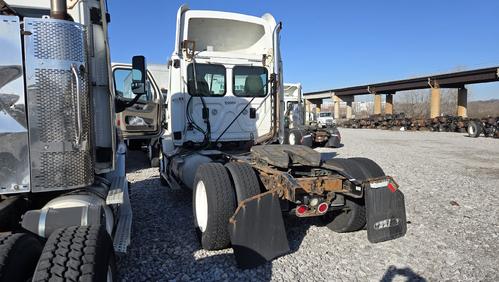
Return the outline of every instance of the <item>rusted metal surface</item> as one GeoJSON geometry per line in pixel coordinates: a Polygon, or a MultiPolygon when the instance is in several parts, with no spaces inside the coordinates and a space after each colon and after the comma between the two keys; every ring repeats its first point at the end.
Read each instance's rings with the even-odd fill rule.
{"type": "Polygon", "coordinates": [[[296,179],[297,184],[300,185],[303,190],[308,193],[321,194],[325,192],[344,192],[343,185],[343,179],[329,176],[323,177],[305,177],[296,179]]]}

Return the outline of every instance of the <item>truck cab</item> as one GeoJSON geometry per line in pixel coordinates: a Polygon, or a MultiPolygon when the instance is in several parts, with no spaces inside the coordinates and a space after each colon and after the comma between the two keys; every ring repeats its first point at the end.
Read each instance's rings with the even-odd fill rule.
{"type": "MultiPolygon", "coordinates": [[[[64,0],[40,0],[30,1],[10,0],[0,2],[0,39],[2,51],[0,55],[0,266],[0,281],[47,281],[61,272],[72,272],[71,279],[96,281],[111,280],[115,277],[115,252],[125,252],[129,243],[132,214],[125,171],[126,147],[123,142],[122,135],[142,136],[161,132],[158,125],[117,129],[116,113],[126,113],[137,107],[149,111],[155,120],[162,110],[152,102],[159,99],[160,88],[149,89],[145,73],[145,59],[140,56],[134,57],[128,73],[122,77],[121,86],[112,76],[108,38],[108,26],[110,18],[105,0],[68,1],[64,0]],[[59,267],[50,267],[55,261],[72,261],[59,267]],[[70,249],[81,249],[81,256],[70,256],[70,249]],[[62,246],[60,240],[68,242],[62,246]],[[81,240],[82,236],[89,240],[81,240]]],[[[140,113],[139,117],[146,119],[147,115],[140,113]]]]}

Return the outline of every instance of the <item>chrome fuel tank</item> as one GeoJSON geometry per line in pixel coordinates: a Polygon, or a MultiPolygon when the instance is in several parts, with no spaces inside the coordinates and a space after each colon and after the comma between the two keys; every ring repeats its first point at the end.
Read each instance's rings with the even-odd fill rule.
{"type": "Polygon", "coordinates": [[[25,102],[21,36],[20,24],[18,16],[6,16],[0,15],[0,44],[1,48],[0,55],[0,194],[4,194],[26,192],[30,190],[29,152],[28,147],[28,135],[25,102]]]}
{"type": "Polygon", "coordinates": [[[94,175],[91,145],[91,130],[92,123],[90,111],[86,33],[84,25],[72,22],[45,18],[24,18],[24,36],[27,109],[30,155],[31,192],[39,192],[70,189],[86,186],[92,184],[94,175]]]}

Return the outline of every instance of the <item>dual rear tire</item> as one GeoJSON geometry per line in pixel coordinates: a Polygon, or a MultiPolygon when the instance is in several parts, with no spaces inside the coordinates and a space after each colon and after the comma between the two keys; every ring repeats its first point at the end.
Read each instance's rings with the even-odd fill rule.
{"type": "Polygon", "coordinates": [[[208,250],[217,250],[226,248],[230,246],[230,237],[228,229],[229,220],[235,211],[239,202],[260,193],[259,183],[256,174],[250,165],[245,163],[231,162],[225,165],[218,163],[209,163],[201,165],[197,170],[194,182],[193,199],[193,205],[194,223],[196,231],[201,243],[202,248],[208,250]]]}

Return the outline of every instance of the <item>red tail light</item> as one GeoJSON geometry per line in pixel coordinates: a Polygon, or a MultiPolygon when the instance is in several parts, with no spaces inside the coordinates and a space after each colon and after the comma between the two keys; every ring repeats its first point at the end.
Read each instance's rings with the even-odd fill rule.
{"type": "Polygon", "coordinates": [[[329,206],[328,204],[323,202],[324,203],[319,204],[318,209],[317,207],[318,212],[322,214],[327,212],[329,206]]]}
{"type": "Polygon", "coordinates": [[[301,215],[305,214],[308,210],[308,207],[305,205],[301,205],[297,207],[296,210],[297,215],[301,215]]]}

